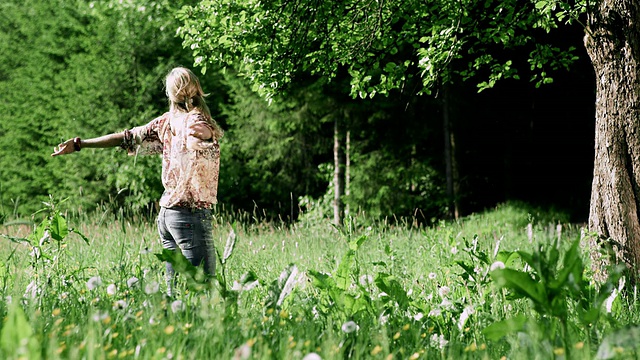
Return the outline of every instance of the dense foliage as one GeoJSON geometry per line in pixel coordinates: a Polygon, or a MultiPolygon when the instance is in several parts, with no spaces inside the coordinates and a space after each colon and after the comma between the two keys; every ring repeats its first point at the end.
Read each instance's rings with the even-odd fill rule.
{"type": "MultiPolygon", "coordinates": [[[[349,133],[350,190],[342,199],[352,213],[363,212],[372,217],[417,216],[427,223],[443,216],[448,206],[445,191],[442,126],[443,106],[441,97],[416,96],[424,88],[417,77],[407,78],[402,92],[368,87],[364,93],[381,92],[385,94],[364,100],[351,98],[355,70],[328,57],[322,66],[338,64],[332,78],[319,75],[321,67],[311,68],[288,56],[273,64],[282,76],[290,71],[285,67],[300,63],[284,95],[269,104],[254,91],[256,82],[244,77],[246,68],[211,63],[214,45],[229,46],[223,37],[202,31],[203,42],[195,42],[191,35],[198,33],[194,18],[214,3],[187,1],[7,1],[0,4],[0,213],[5,217],[30,215],[50,194],[69,198],[83,210],[124,208],[152,213],[161,190],[158,157],[128,157],[120,150],[86,150],[69,157],[49,158],[53,146],[70,136],[93,137],[144,123],[166,111],[162,80],[170,68],[179,65],[201,65],[200,74],[212,111],[225,130],[222,146],[222,171],[220,179],[220,208],[239,209],[270,217],[297,218],[300,210],[312,208],[319,217],[330,213],[334,123],[339,120],[343,161],[347,155],[346,140],[349,133]]],[[[538,198],[541,193],[552,201],[589,175],[589,159],[566,161],[570,153],[543,146],[546,138],[563,139],[556,145],[576,150],[589,145],[590,135],[585,139],[574,134],[589,133],[589,81],[588,72],[577,69],[567,83],[586,94],[584,103],[557,104],[557,96],[511,83],[499,93],[477,96],[476,82],[458,83],[451,91],[451,112],[460,141],[458,153],[461,170],[462,198],[469,212],[511,197],[538,198]],[[547,185],[546,177],[530,180],[528,173],[551,165],[567,173],[547,185]],[[540,190],[527,186],[528,182],[545,184],[540,190]],[[520,160],[530,168],[513,165],[520,160]],[[543,130],[552,126],[553,135],[543,130]],[[534,109],[523,116],[524,109],[534,109]]],[[[412,58],[414,75],[420,75],[415,48],[422,38],[409,37],[396,43],[397,50],[386,52],[377,37],[371,46],[380,48],[374,55],[353,58],[354,67],[379,60],[378,76],[385,75],[392,84],[400,81],[382,70],[412,58]]],[[[386,35],[417,34],[406,11],[391,13],[401,4],[381,3],[386,35]]],[[[456,55],[457,79],[477,55],[466,57],[467,47],[456,55]]],[[[513,7],[514,18],[524,22],[527,7],[513,7]]],[[[521,60],[527,58],[531,47],[522,52],[504,52],[521,60]]],[[[336,52],[323,52],[328,56],[347,56],[338,43],[336,52]]],[[[552,67],[566,65],[571,56],[558,58],[552,67]]],[[[341,37],[356,49],[359,31],[352,39],[341,37]]],[[[562,44],[550,50],[552,55],[573,45],[562,44]]],[[[564,200],[564,205],[584,196],[577,193],[564,200]]],[[[522,33],[530,46],[536,33],[522,33]]],[[[425,8],[422,20],[437,13],[425,8]]],[[[287,34],[278,32],[274,46],[287,34]]],[[[487,27],[488,14],[478,28],[487,27]]],[[[318,9],[330,11],[329,2],[318,9]]],[[[265,51],[257,44],[249,49],[265,51]]],[[[554,92],[568,91],[560,85],[554,92]]]]}

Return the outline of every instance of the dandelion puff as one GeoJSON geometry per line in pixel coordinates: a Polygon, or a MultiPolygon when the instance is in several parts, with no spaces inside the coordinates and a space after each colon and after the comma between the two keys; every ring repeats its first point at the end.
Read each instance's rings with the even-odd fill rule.
{"type": "Polygon", "coordinates": [[[441,301],[440,307],[445,309],[449,309],[453,307],[453,304],[449,299],[445,298],[441,301]]]}
{"type": "Polygon", "coordinates": [[[433,272],[429,274],[428,277],[428,278],[432,280],[436,278],[437,276],[437,274],[433,272]]]}
{"type": "Polygon", "coordinates": [[[171,309],[173,313],[175,313],[183,311],[185,308],[185,307],[184,303],[180,300],[176,300],[171,303],[171,309]]]}
{"type": "Polygon", "coordinates": [[[447,286],[443,286],[438,289],[438,294],[439,292],[440,297],[444,297],[448,295],[450,292],[450,288],[447,286]]]}
{"type": "Polygon", "coordinates": [[[359,283],[363,286],[367,286],[374,283],[374,280],[372,276],[367,274],[360,276],[359,281],[359,283]]]}
{"type": "Polygon", "coordinates": [[[413,316],[414,320],[419,321],[424,317],[423,313],[420,312],[418,313],[413,316]]]}
{"type": "Polygon", "coordinates": [[[102,285],[102,281],[100,277],[98,276],[94,276],[89,279],[86,284],[88,289],[91,291],[102,285]]]}
{"type": "Polygon", "coordinates": [[[451,253],[455,255],[456,253],[457,255],[458,250],[456,246],[455,246],[451,248],[451,253]]]}
{"type": "Polygon", "coordinates": [[[311,352],[303,357],[302,360],[322,360],[321,356],[314,352],[311,352]]]}
{"type": "Polygon", "coordinates": [[[114,301],[113,308],[115,310],[121,310],[125,309],[128,305],[126,301],[124,300],[119,300],[115,302],[114,301]]]}
{"type": "Polygon", "coordinates": [[[148,294],[154,294],[158,292],[159,290],[159,283],[155,281],[153,281],[145,285],[145,293],[148,294]]]}
{"type": "Polygon", "coordinates": [[[117,290],[116,285],[114,284],[110,284],[107,288],[106,290],[108,295],[112,296],[116,294],[117,290]]]}
{"type": "Polygon", "coordinates": [[[495,261],[490,267],[490,271],[493,271],[499,269],[505,269],[505,265],[504,263],[500,261],[495,261]]]}
{"type": "Polygon", "coordinates": [[[348,333],[346,334],[351,333],[357,331],[359,328],[359,326],[353,321],[348,321],[344,323],[341,328],[343,332],[348,333]]]}
{"type": "Polygon", "coordinates": [[[127,286],[130,288],[137,286],[139,282],[139,279],[136,277],[132,277],[127,280],[127,286]]]}

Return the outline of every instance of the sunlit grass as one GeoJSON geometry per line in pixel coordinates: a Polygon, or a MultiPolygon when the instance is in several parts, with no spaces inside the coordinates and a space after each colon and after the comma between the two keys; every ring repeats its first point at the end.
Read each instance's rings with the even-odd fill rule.
{"type": "MultiPolygon", "coordinates": [[[[567,224],[562,214],[547,213],[516,205],[505,205],[484,214],[478,214],[453,223],[442,222],[430,228],[402,224],[373,225],[355,218],[340,232],[326,223],[236,225],[237,243],[225,270],[231,282],[252,270],[258,276],[259,285],[238,295],[237,306],[231,306],[216,289],[198,293],[182,287],[174,298],[164,296],[163,264],[153,255],[162,251],[153,221],[134,220],[121,214],[69,215],[68,222],[91,240],[88,245],[72,233],[59,245],[54,241],[42,247],[49,259],[42,257],[35,262],[31,245],[7,241],[0,252],[3,297],[7,299],[0,309],[5,320],[0,337],[18,341],[12,346],[0,341],[1,358],[68,358],[107,359],[130,358],[155,359],[256,358],[309,359],[367,358],[378,359],[489,358],[542,358],[565,356],[566,350],[578,358],[594,357],[607,332],[638,320],[634,297],[619,297],[612,313],[616,320],[600,324],[589,331],[572,329],[569,347],[532,325],[528,330],[491,342],[482,332],[490,324],[521,313],[535,319],[537,315],[526,300],[510,300],[490,282],[480,285],[464,280],[456,261],[472,261],[469,246],[493,259],[498,251],[532,250],[559,237],[563,248],[580,236],[580,228],[567,224]],[[336,277],[354,239],[364,238],[354,255],[345,294],[368,299],[364,311],[351,310],[335,303],[306,275],[310,270],[336,277]],[[268,307],[269,289],[287,266],[294,263],[300,274],[291,293],[277,307],[268,307]],[[390,300],[375,283],[380,274],[387,274],[399,284],[409,300],[406,308],[390,300]]],[[[232,226],[219,218],[214,225],[215,246],[221,251],[232,226]]],[[[7,226],[1,232],[14,237],[27,237],[29,232],[24,226],[7,226]]],[[[613,356],[629,357],[636,349],[616,345],[611,347],[613,356]]],[[[477,274],[487,275],[489,265],[475,262],[477,274]]]]}

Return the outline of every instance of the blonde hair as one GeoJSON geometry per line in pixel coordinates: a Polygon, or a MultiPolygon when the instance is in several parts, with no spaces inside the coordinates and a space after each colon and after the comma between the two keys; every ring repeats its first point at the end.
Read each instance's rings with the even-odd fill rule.
{"type": "Polygon", "coordinates": [[[168,73],[165,80],[166,92],[170,107],[170,112],[198,113],[202,115],[208,123],[212,126],[216,133],[213,137],[218,138],[222,137],[223,132],[216,122],[212,118],[208,107],[204,98],[209,94],[205,94],[196,75],[189,69],[182,67],[176,67],[168,73]]]}

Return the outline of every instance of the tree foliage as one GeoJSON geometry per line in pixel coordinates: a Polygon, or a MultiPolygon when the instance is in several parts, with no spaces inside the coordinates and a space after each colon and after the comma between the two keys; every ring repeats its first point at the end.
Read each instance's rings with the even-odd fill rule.
{"type": "Polygon", "coordinates": [[[208,63],[220,63],[238,70],[252,82],[254,90],[268,98],[304,73],[319,74],[329,79],[336,78],[343,71],[347,71],[351,79],[351,96],[372,97],[377,93],[385,94],[394,89],[427,94],[440,83],[477,78],[480,90],[494,86],[499,79],[518,78],[525,72],[537,85],[551,82],[550,71],[567,66],[576,59],[572,48],[562,49],[547,43],[537,41],[536,34],[547,32],[565,22],[576,18],[585,8],[582,2],[573,5],[553,0],[524,1],[520,0],[443,0],[423,2],[418,0],[396,1],[307,1],[299,0],[245,1],[214,0],[183,8],[179,16],[185,23],[178,31],[197,57],[195,63],[206,67],[208,63]],[[525,47],[529,51],[523,60],[510,50],[525,47]]]}

